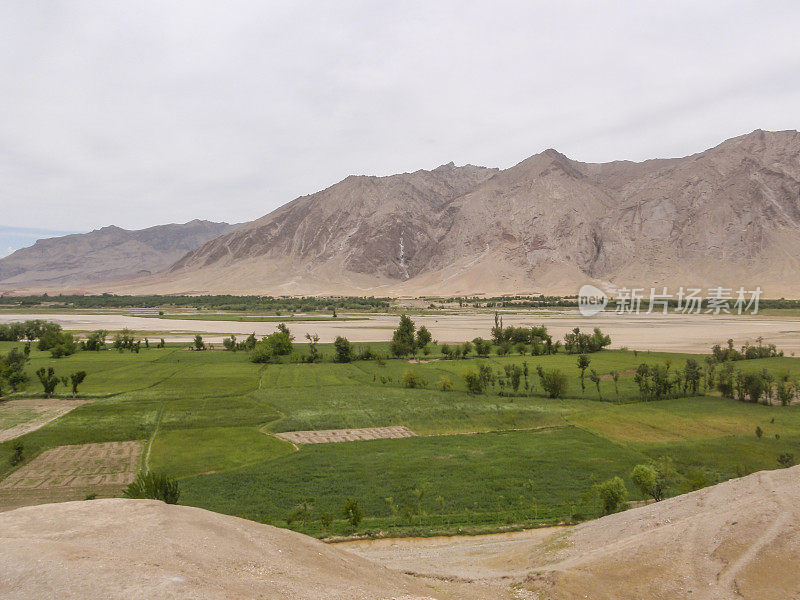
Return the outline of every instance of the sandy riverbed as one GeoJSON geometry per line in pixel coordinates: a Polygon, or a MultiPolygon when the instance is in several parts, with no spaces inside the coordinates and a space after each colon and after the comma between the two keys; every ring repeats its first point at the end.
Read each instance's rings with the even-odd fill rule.
{"type": "MultiPolygon", "coordinates": [[[[611,335],[614,347],[627,347],[640,350],[706,352],[712,344],[732,338],[739,344],[761,337],[787,351],[800,354],[800,317],[768,316],[652,315],[628,316],[606,313],[587,318],[576,313],[546,314],[530,312],[504,315],[505,325],[531,325],[545,324],[557,339],[576,326],[586,329],[600,327],[611,335]]],[[[120,329],[126,327],[140,331],[156,332],[170,341],[189,341],[195,333],[201,333],[209,342],[219,342],[225,334],[247,335],[252,332],[262,336],[275,330],[277,322],[210,321],[167,319],[111,314],[93,314],[72,313],[68,314],[0,314],[0,323],[36,318],[52,320],[71,330],[120,329]]],[[[395,315],[369,315],[366,319],[349,321],[295,321],[288,324],[298,342],[303,341],[306,333],[317,333],[323,343],[331,342],[339,334],[355,342],[387,341],[398,321],[395,315]]],[[[483,313],[452,315],[414,316],[415,323],[430,328],[434,338],[442,342],[459,342],[481,336],[488,337],[494,315],[483,313]]]]}

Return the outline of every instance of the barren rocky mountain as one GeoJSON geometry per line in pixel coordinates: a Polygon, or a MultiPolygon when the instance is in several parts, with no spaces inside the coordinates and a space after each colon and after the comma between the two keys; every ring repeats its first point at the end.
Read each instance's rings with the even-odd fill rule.
{"type": "Polygon", "coordinates": [[[401,295],[533,292],[573,293],[588,280],[612,286],[763,286],[766,297],[800,294],[800,134],[795,131],[769,132],[758,130],[685,158],[598,164],[580,163],[549,149],[503,171],[446,165],[433,170],[386,177],[351,177],[319,193],[296,200],[238,230],[211,241],[183,257],[166,274],[121,289],[181,292],[343,293],[401,295]]]}
{"type": "MultiPolygon", "coordinates": [[[[553,149],[539,153],[506,170],[448,164],[435,169],[384,177],[352,176],[323,191],[297,199],[259,219],[194,248],[162,273],[114,285],[113,291],[132,293],[228,293],[418,295],[500,293],[575,293],[581,284],[591,281],[606,287],[697,286],[762,287],[767,298],[800,294],[800,132],[767,132],[758,130],[685,158],[591,164],[571,160],[553,149]]],[[[0,262],[0,283],[30,280],[68,285],[79,254],[59,269],[59,264],[36,265],[36,245],[29,253],[28,276],[8,270],[21,259],[13,256],[0,262]]],[[[123,267],[94,270],[95,280],[119,279],[123,267]]],[[[159,271],[159,267],[143,260],[132,272],[159,271]]],[[[125,264],[133,263],[139,248],[130,247],[125,264]]],[[[103,292],[109,286],[97,285],[91,289],[103,292]]]]}
{"type": "Polygon", "coordinates": [[[163,225],[140,230],[127,230],[112,226],[86,233],[39,240],[33,246],[21,249],[0,260],[0,285],[6,288],[23,287],[69,287],[92,283],[102,283],[145,276],[165,270],[183,255],[210,240],[231,231],[237,227],[224,223],[195,220],[188,223],[163,225]]]}
{"type": "Polygon", "coordinates": [[[788,600],[800,597],[800,573],[794,566],[800,558],[800,466],[750,476],[571,527],[484,536],[366,541],[329,545],[290,531],[185,506],[170,506],[156,501],[112,499],[61,503],[22,508],[0,514],[0,596],[7,599],[52,598],[75,599],[216,598],[412,600],[545,600],[654,600],[677,598],[704,600],[788,600]]]}

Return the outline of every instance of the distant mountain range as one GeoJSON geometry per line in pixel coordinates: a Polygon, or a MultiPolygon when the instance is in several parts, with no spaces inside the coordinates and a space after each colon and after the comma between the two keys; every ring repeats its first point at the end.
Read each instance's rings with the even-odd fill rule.
{"type": "Polygon", "coordinates": [[[169,252],[144,243],[90,244],[87,239],[107,230],[49,240],[0,260],[0,286],[92,284],[90,289],[134,293],[184,292],[294,294],[443,295],[522,293],[574,293],[586,281],[608,286],[762,286],[766,297],[800,296],[800,134],[796,131],[768,132],[758,130],[685,158],[591,164],[574,161],[551,148],[505,170],[447,164],[432,170],[381,177],[352,176],[323,191],[296,199],[261,218],[237,228],[209,223],[203,233],[171,246],[169,252]],[[70,261],[60,261],[61,245],[71,239],[70,261]],[[109,253],[113,258],[108,267],[100,268],[109,253]],[[86,255],[98,266],[87,269],[86,255]],[[230,228],[214,234],[213,227],[230,228]]]}
{"type": "Polygon", "coordinates": [[[32,246],[23,248],[0,260],[0,285],[6,288],[20,288],[42,287],[67,288],[95,283],[103,283],[142,277],[166,270],[186,253],[219,236],[234,230],[236,225],[195,220],[185,224],[171,224],[130,231],[112,225],[84,234],[75,234],[38,240],[32,246]]]}

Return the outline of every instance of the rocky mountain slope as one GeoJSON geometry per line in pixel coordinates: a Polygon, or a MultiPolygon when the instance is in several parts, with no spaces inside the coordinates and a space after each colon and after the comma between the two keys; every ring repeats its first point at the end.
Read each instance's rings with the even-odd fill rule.
{"type": "MultiPolygon", "coordinates": [[[[191,249],[163,273],[113,285],[113,291],[129,293],[189,293],[350,294],[408,296],[519,293],[576,293],[581,284],[592,282],[610,289],[617,287],[698,287],[763,288],[765,297],[800,296],[800,134],[796,131],[768,132],[758,130],[685,158],[593,164],[574,161],[552,149],[535,155],[506,170],[448,164],[435,169],[384,177],[352,176],[323,191],[294,200],[259,219],[191,249]]],[[[37,281],[65,285],[79,268],[80,253],[73,253],[71,262],[53,263],[40,269],[31,258],[29,270],[37,281]]],[[[110,289],[104,282],[122,275],[122,267],[95,270],[93,292],[110,289]]],[[[9,269],[13,256],[0,262],[0,284],[31,279],[31,274],[15,276],[9,269]]],[[[159,271],[149,263],[137,266],[134,272],[159,271]]],[[[126,260],[132,263],[140,249],[131,247],[126,260]]]]}
{"type": "Polygon", "coordinates": [[[188,252],[217,237],[236,229],[232,224],[195,220],[185,224],[169,224],[133,231],[110,226],[84,234],[76,234],[39,240],[32,246],[18,250],[9,256],[0,260],[0,287],[69,287],[101,282],[103,283],[146,276],[163,271],[188,252]]]}
{"type": "Polygon", "coordinates": [[[575,293],[581,284],[592,281],[611,287],[690,286],[763,287],[767,296],[800,295],[800,135],[797,131],[767,132],[758,130],[685,158],[598,164],[580,163],[550,149],[503,171],[446,165],[433,170],[386,177],[351,177],[319,193],[297,199],[258,220],[207,243],[183,257],[165,274],[125,288],[135,290],[285,293],[403,295],[542,292],[575,293]]]}

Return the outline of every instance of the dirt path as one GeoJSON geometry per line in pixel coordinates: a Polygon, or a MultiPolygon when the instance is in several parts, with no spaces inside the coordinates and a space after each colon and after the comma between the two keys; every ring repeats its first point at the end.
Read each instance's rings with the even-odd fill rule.
{"type": "Polygon", "coordinates": [[[14,439],[44,426],[81,405],[87,403],[87,400],[40,399],[16,399],[0,403],[0,443],[14,439]]]}

